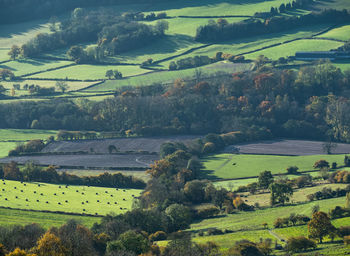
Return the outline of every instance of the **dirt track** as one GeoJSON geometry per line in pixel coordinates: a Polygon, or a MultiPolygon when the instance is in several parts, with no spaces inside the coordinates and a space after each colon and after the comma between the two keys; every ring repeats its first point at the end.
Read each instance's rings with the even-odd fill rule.
{"type": "MultiPolygon", "coordinates": [[[[294,140],[272,140],[268,141],[264,141],[252,143],[239,144],[234,146],[229,146],[224,151],[230,153],[235,152],[235,147],[240,153],[253,154],[261,154],[284,155],[314,155],[325,154],[322,147],[323,143],[318,141],[294,140]]],[[[350,144],[346,144],[338,143],[336,148],[332,150],[332,154],[345,154],[350,153],[350,144]]]]}

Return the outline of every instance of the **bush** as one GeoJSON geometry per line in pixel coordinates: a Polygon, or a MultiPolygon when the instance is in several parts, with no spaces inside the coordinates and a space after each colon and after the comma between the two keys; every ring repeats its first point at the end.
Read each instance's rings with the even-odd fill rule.
{"type": "Polygon", "coordinates": [[[287,168],[287,173],[290,174],[297,174],[299,169],[297,166],[291,166],[287,168]]]}
{"type": "Polygon", "coordinates": [[[309,249],[316,249],[316,243],[313,241],[309,239],[302,236],[298,237],[292,237],[288,240],[287,245],[287,250],[292,252],[296,252],[305,251],[309,249]]]}
{"type": "Polygon", "coordinates": [[[156,233],[150,235],[149,238],[149,239],[151,242],[155,241],[159,241],[166,240],[167,238],[167,234],[163,231],[159,231],[155,232],[156,233]]]}
{"type": "Polygon", "coordinates": [[[344,244],[346,245],[350,245],[350,236],[346,236],[342,239],[344,239],[344,244]]]}
{"type": "Polygon", "coordinates": [[[221,230],[216,228],[210,228],[211,229],[208,229],[207,234],[208,236],[217,235],[221,235],[225,233],[221,230]]]}
{"type": "Polygon", "coordinates": [[[213,217],[219,213],[220,211],[217,207],[213,206],[208,206],[208,207],[201,209],[198,210],[196,216],[197,217],[200,219],[204,219],[208,218],[213,217]]]}

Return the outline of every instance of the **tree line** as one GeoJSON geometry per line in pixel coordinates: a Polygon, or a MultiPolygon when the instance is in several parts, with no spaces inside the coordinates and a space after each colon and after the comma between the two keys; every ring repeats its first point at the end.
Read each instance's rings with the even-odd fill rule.
{"type": "Polygon", "coordinates": [[[173,85],[167,86],[157,84],[152,86],[123,88],[117,90],[114,98],[109,98],[99,102],[89,101],[85,99],[74,101],[66,99],[56,99],[49,101],[16,102],[0,105],[0,128],[6,128],[29,129],[35,120],[35,128],[42,129],[100,131],[110,131],[121,136],[130,135],[148,136],[159,135],[225,133],[235,131],[258,131],[263,135],[270,132],[271,136],[322,140],[327,139],[349,142],[350,138],[349,114],[350,102],[346,96],[346,92],[350,84],[350,72],[341,70],[326,62],[322,62],[316,65],[303,67],[299,71],[275,69],[264,65],[264,58],[259,58],[256,62],[257,70],[255,71],[217,77],[210,80],[199,77],[193,81],[176,80],[173,85]]]}
{"type": "Polygon", "coordinates": [[[227,40],[237,39],[254,36],[280,32],[311,25],[316,25],[325,23],[336,24],[350,22],[350,15],[346,9],[342,11],[332,9],[328,9],[318,13],[314,12],[300,16],[274,16],[263,21],[259,19],[251,19],[240,22],[230,23],[224,19],[218,19],[217,22],[213,21],[209,21],[209,24],[198,27],[195,38],[196,41],[203,42],[221,42],[227,40]]]}
{"type": "Polygon", "coordinates": [[[77,185],[94,186],[101,187],[124,188],[130,188],[143,189],[145,186],[145,182],[139,179],[132,176],[127,176],[120,173],[111,174],[106,172],[97,176],[84,176],[82,177],[64,172],[58,172],[54,166],[50,166],[45,168],[38,166],[31,162],[27,163],[24,167],[20,168],[16,162],[11,162],[11,163],[0,165],[0,179],[4,179],[20,181],[33,182],[43,182],[57,184],[77,185]]]}

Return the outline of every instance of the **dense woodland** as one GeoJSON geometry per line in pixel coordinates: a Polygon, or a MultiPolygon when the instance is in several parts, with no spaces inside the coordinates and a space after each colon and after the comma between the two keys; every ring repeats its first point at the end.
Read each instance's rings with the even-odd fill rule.
{"type": "Polygon", "coordinates": [[[188,82],[177,79],[172,86],[153,85],[149,87],[129,88],[120,89],[113,98],[107,99],[101,102],[93,102],[86,100],[73,101],[67,100],[56,100],[40,102],[22,102],[0,105],[0,128],[27,128],[79,130],[113,131],[122,135],[128,134],[141,135],[194,134],[221,133],[244,130],[259,129],[267,131],[274,136],[315,139],[330,139],[349,142],[349,113],[350,103],[348,99],[350,82],[350,71],[343,72],[329,63],[321,63],[317,65],[306,66],[297,71],[276,69],[264,66],[266,59],[262,57],[256,61],[257,71],[244,73],[237,73],[230,76],[219,76],[214,79],[200,79],[188,82]]]}

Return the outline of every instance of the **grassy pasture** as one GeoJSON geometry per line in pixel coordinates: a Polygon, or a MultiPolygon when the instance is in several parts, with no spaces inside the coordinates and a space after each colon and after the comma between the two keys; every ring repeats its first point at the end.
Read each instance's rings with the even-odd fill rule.
{"type": "Polygon", "coordinates": [[[95,222],[99,222],[101,218],[100,217],[82,216],[77,216],[62,214],[42,212],[38,212],[18,210],[0,208],[0,226],[17,225],[25,225],[34,223],[38,223],[42,227],[47,229],[53,226],[58,227],[64,224],[69,220],[73,219],[77,221],[87,227],[91,227],[95,222]]]}
{"type": "MultiPolygon", "coordinates": [[[[255,36],[247,38],[229,41],[212,45],[205,48],[200,49],[193,52],[184,56],[178,57],[172,60],[163,62],[160,64],[164,67],[168,68],[170,62],[187,57],[192,57],[198,55],[206,55],[210,57],[215,56],[216,52],[220,51],[225,53],[229,53],[235,55],[241,54],[262,48],[268,46],[297,38],[310,37],[317,33],[326,29],[330,25],[324,24],[316,26],[310,26],[298,29],[291,30],[287,32],[270,34],[268,35],[255,36]]],[[[260,55],[260,51],[253,53],[258,56],[260,55]]],[[[274,47],[270,49],[276,49],[274,47]]],[[[255,57],[251,59],[255,59],[255,57]]]]}
{"type": "Polygon", "coordinates": [[[343,25],[345,26],[338,27],[329,31],[326,33],[319,36],[317,37],[324,37],[337,39],[342,40],[349,40],[350,38],[350,25],[343,25]]]}
{"type": "Polygon", "coordinates": [[[9,151],[13,149],[17,146],[17,143],[15,142],[0,142],[0,158],[5,157],[7,156],[9,151]]]}
{"type": "Polygon", "coordinates": [[[70,79],[86,80],[90,80],[105,79],[105,75],[107,70],[119,70],[124,76],[128,76],[139,75],[150,71],[141,68],[137,66],[121,66],[87,65],[77,65],[52,71],[41,73],[29,77],[34,78],[54,78],[63,79],[67,77],[70,79]]]}
{"type": "Polygon", "coordinates": [[[285,44],[274,47],[249,54],[245,55],[246,58],[251,59],[256,59],[259,55],[263,55],[271,59],[275,60],[282,57],[294,56],[297,51],[315,51],[315,49],[322,51],[326,51],[337,48],[343,45],[344,43],[333,41],[328,40],[312,39],[307,39],[303,40],[300,40],[285,44]]]}
{"type": "MultiPolygon", "coordinates": [[[[138,86],[151,85],[155,83],[159,83],[163,84],[170,83],[177,79],[183,79],[187,78],[192,79],[195,77],[195,72],[196,68],[190,69],[171,71],[154,72],[140,76],[119,80],[110,80],[100,85],[84,90],[85,91],[93,92],[96,91],[112,91],[119,87],[128,86],[138,86]]],[[[251,64],[248,63],[246,64],[233,65],[228,68],[224,69],[220,68],[215,68],[215,64],[208,65],[204,67],[197,68],[198,70],[202,71],[202,76],[205,77],[219,72],[223,72],[228,74],[237,72],[247,70],[251,68],[251,64]]]]}
{"type": "Polygon", "coordinates": [[[9,60],[10,56],[8,55],[9,49],[1,48],[0,49],[0,61],[4,61],[9,60]]]}
{"type": "Polygon", "coordinates": [[[345,206],[345,197],[338,198],[322,200],[295,205],[291,205],[282,207],[259,209],[253,212],[239,212],[236,214],[232,214],[221,217],[206,219],[193,224],[191,226],[190,230],[194,231],[205,230],[209,228],[230,229],[234,231],[245,230],[251,230],[262,229],[262,225],[264,222],[268,223],[269,228],[271,228],[273,223],[277,217],[286,217],[293,213],[304,214],[311,217],[312,207],[319,204],[321,211],[328,212],[328,210],[332,209],[336,206],[345,206]]]}
{"type": "Polygon", "coordinates": [[[5,68],[11,70],[15,75],[16,76],[21,76],[32,73],[37,72],[44,71],[48,69],[54,68],[58,68],[67,65],[71,64],[74,62],[66,61],[57,61],[37,59],[22,59],[14,61],[8,62],[4,64],[0,64],[0,69],[5,68]]]}
{"type": "MultiPolygon", "coordinates": [[[[54,85],[56,85],[56,81],[48,80],[24,80],[20,81],[9,81],[1,82],[1,83],[6,89],[10,90],[13,88],[13,84],[20,84],[22,89],[24,84],[32,85],[32,84],[47,88],[50,87],[55,87],[57,92],[58,91],[59,91],[57,87],[54,85]]],[[[78,90],[83,89],[96,83],[97,82],[89,82],[71,81],[67,81],[68,87],[67,91],[74,91],[78,90]]],[[[21,91],[16,90],[16,95],[17,95],[22,92],[28,94],[29,94],[29,91],[19,90],[21,91]]]]}
{"type": "Polygon", "coordinates": [[[25,43],[35,36],[39,33],[50,33],[48,26],[47,20],[35,20],[16,24],[4,24],[0,25],[0,48],[11,48],[11,46],[15,44],[19,46],[25,43]]]}
{"type": "Polygon", "coordinates": [[[46,139],[50,136],[55,136],[57,133],[57,131],[51,130],[46,130],[26,129],[0,129],[0,141],[27,141],[37,139],[46,139]]]}
{"type": "MultiPolygon", "coordinates": [[[[307,195],[312,194],[318,191],[320,191],[324,188],[330,188],[334,190],[338,188],[344,188],[348,185],[344,184],[325,184],[317,186],[304,188],[295,190],[292,197],[290,199],[292,203],[307,202],[307,195]]],[[[260,194],[250,195],[246,198],[245,199],[248,204],[253,205],[258,202],[260,206],[270,206],[270,193],[263,193],[265,194],[260,194]]]]}
{"type": "Polygon", "coordinates": [[[0,206],[18,209],[30,209],[50,211],[57,211],[84,214],[82,213],[105,215],[112,212],[117,213],[121,213],[131,209],[133,199],[132,195],[137,196],[141,193],[141,190],[133,189],[120,189],[80,186],[67,186],[62,185],[61,188],[57,185],[41,183],[39,188],[39,183],[26,183],[22,184],[17,181],[6,181],[0,183],[0,206]]]}
{"type": "Polygon", "coordinates": [[[203,163],[205,168],[202,175],[212,178],[231,179],[249,177],[258,176],[261,171],[268,170],[273,174],[286,173],[286,168],[290,166],[298,166],[300,171],[309,171],[314,170],[313,164],[320,159],[324,159],[331,163],[336,162],[340,165],[343,163],[344,155],[321,155],[299,156],[283,156],[261,155],[247,155],[225,154],[217,154],[219,155],[210,156],[203,159],[203,163]]]}
{"type": "Polygon", "coordinates": [[[326,0],[322,0],[320,1],[316,1],[316,3],[312,6],[315,8],[312,8],[318,10],[323,9],[327,9],[331,8],[339,10],[348,9],[350,9],[349,1],[347,0],[332,0],[328,1],[326,0]]]}
{"type": "Polygon", "coordinates": [[[46,139],[50,136],[55,136],[57,132],[57,131],[42,130],[38,130],[12,129],[0,129],[0,158],[2,157],[6,157],[8,154],[8,152],[16,147],[18,143],[30,140],[37,139],[46,139]]]}
{"type": "Polygon", "coordinates": [[[235,15],[254,15],[255,11],[256,12],[270,11],[271,6],[278,7],[283,3],[287,4],[290,0],[278,0],[264,1],[260,0],[254,1],[238,0],[240,1],[208,0],[199,0],[189,1],[183,0],[181,1],[175,1],[167,3],[161,3],[153,4],[148,10],[149,12],[154,11],[165,11],[170,16],[212,16],[235,15]]]}

